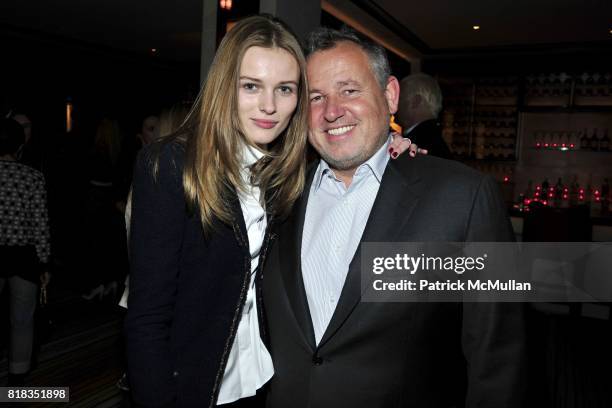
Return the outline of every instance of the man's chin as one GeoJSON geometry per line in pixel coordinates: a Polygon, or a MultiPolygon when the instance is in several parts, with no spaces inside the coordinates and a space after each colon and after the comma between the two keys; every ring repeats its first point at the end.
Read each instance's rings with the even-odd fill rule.
{"type": "Polygon", "coordinates": [[[366,161],[368,159],[361,156],[363,155],[347,156],[343,157],[335,156],[331,156],[326,154],[320,153],[323,159],[332,169],[342,171],[347,171],[356,169],[360,165],[366,161]]]}

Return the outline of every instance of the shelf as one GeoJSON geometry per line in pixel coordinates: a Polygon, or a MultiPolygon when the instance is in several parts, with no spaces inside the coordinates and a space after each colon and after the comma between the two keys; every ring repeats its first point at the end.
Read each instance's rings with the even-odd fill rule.
{"type": "MultiPolygon", "coordinates": [[[[444,122],[444,130],[447,134],[454,133],[454,141],[466,145],[465,152],[475,152],[480,144],[489,141],[508,141],[517,158],[519,155],[519,141],[522,113],[549,113],[553,114],[574,113],[605,113],[612,112],[612,73],[570,73],[560,72],[558,73],[540,73],[527,75],[477,78],[471,77],[447,78],[443,80],[446,104],[445,113],[453,119],[444,122]],[[472,123],[459,129],[452,127],[453,123],[460,122],[464,123],[466,119],[472,123]]],[[[496,162],[511,163],[517,160],[476,159],[472,156],[471,160],[477,162],[496,162]]],[[[533,150],[552,151],[556,150],[533,147],[533,150]]],[[[581,151],[591,153],[609,153],[587,150],[581,151]]]]}
{"type": "Polygon", "coordinates": [[[564,107],[560,106],[524,106],[520,108],[519,112],[522,113],[612,113],[612,106],[588,106],[583,106],[564,107]]]}
{"type": "Polygon", "coordinates": [[[462,162],[468,164],[468,163],[473,164],[479,163],[486,164],[516,164],[517,162],[516,158],[508,159],[489,159],[461,158],[457,158],[462,162]]]}
{"type": "Polygon", "coordinates": [[[566,149],[568,150],[563,150],[560,148],[528,147],[527,149],[532,151],[551,152],[569,153],[594,154],[608,154],[612,153],[612,150],[604,151],[599,151],[582,149],[570,148],[566,149]]]}
{"type": "Polygon", "coordinates": [[[517,95],[510,97],[476,97],[475,104],[479,107],[516,107],[518,99],[517,95]]]}
{"type": "Polygon", "coordinates": [[[548,96],[544,97],[538,96],[525,96],[524,106],[543,107],[569,107],[569,95],[565,95],[563,96],[548,96]]]}
{"type": "Polygon", "coordinates": [[[574,101],[574,105],[578,107],[578,106],[583,107],[607,107],[612,109],[612,96],[602,96],[596,97],[592,96],[588,97],[580,96],[575,96],[574,101]]]}

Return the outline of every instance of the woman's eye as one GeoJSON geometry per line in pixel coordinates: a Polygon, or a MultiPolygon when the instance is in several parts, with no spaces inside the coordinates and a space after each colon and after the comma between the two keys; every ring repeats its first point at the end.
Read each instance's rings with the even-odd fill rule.
{"type": "Polygon", "coordinates": [[[287,95],[289,95],[293,93],[293,88],[292,88],[289,86],[282,86],[278,88],[281,93],[287,95]]]}
{"type": "Polygon", "coordinates": [[[242,88],[248,91],[254,91],[258,88],[256,84],[252,83],[243,83],[242,88]]]}

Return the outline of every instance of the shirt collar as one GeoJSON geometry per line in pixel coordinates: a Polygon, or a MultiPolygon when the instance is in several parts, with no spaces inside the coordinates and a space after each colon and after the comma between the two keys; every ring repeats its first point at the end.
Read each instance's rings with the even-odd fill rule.
{"type": "MultiPolygon", "coordinates": [[[[355,175],[362,173],[369,169],[375,177],[379,183],[382,181],[382,175],[383,175],[389,159],[388,149],[393,137],[390,134],[387,141],[379,148],[377,152],[373,155],[364,163],[359,166],[355,171],[355,175]]],[[[333,171],[325,160],[321,159],[313,179],[313,184],[315,191],[318,190],[325,175],[331,172],[333,175],[333,171]]]]}
{"type": "Polygon", "coordinates": [[[421,123],[424,121],[421,121],[416,123],[407,129],[403,131],[403,136],[405,137],[415,128],[421,123]]]}
{"type": "Polygon", "coordinates": [[[244,144],[242,153],[241,164],[243,169],[247,169],[257,162],[260,159],[264,156],[264,153],[257,149],[247,144],[244,144]]]}

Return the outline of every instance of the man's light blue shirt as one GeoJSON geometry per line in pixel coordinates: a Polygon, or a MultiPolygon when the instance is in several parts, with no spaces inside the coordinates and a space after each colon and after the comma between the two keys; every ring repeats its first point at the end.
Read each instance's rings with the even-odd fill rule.
{"type": "Polygon", "coordinates": [[[391,137],[371,158],[358,167],[348,188],[334,173],[327,163],[321,160],[317,168],[310,188],[302,238],[301,258],[302,274],[317,345],[319,343],[330,321],[338,302],[348,271],[349,266],[359,244],[380,185],[389,157],[388,150],[391,137]]]}

